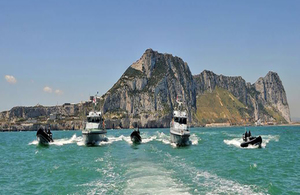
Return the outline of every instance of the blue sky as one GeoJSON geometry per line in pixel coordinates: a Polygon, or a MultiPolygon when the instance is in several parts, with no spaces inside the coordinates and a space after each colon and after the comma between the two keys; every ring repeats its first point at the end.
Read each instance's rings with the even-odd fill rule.
{"type": "Polygon", "coordinates": [[[286,90],[292,117],[300,117],[300,54],[300,1],[277,1],[271,0],[257,1],[178,1],[174,0],[98,1],[78,1],[74,0],[64,1],[31,1],[5,1],[1,0],[0,5],[0,70],[1,74],[0,87],[1,92],[0,111],[8,110],[14,106],[32,106],[37,104],[48,105],[62,104],[66,102],[79,102],[98,92],[103,95],[120,77],[127,67],[140,58],[144,51],[148,48],[178,56],[188,63],[193,74],[198,74],[205,69],[214,71],[215,73],[231,76],[241,76],[248,82],[254,83],[259,77],[265,76],[271,69],[279,74],[286,90]],[[4,77],[9,74],[15,78],[16,82],[4,77]]]}

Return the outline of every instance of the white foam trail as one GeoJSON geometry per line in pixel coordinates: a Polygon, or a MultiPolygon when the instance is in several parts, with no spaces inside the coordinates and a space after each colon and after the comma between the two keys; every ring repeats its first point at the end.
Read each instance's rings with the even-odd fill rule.
{"type": "MultiPolygon", "coordinates": [[[[161,136],[162,135],[153,135],[149,137],[147,133],[141,135],[142,139],[142,142],[140,143],[147,143],[155,140],[159,141],[163,141],[162,140],[157,138],[161,136]]],[[[123,136],[123,140],[130,144],[134,144],[133,143],[131,140],[130,136],[123,136]]],[[[160,134],[158,131],[157,134],[160,134]]],[[[164,135],[163,132],[162,134],[164,135]]]]}
{"type": "Polygon", "coordinates": [[[80,146],[84,146],[85,145],[83,141],[80,141],[76,143],[78,144],[76,145],[80,146]]]}
{"type": "Polygon", "coordinates": [[[111,157],[109,153],[106,153],[104,157],[96,159],[96,162],[106,162],[103,164],[107,166],[100,168],[96,168],[95,171],[99,173],[103,176],[101,179],[97,179],[93,181],[87,183],[76,185],[79,186],[87,186],[88,188],[88,192],[84,191],[85,192],[79,192],[79,194],[106,194],[113,191],[116,194],[121,194],[120,189],[116,188],[121,182],[122,184],[122,178],[119,173],[115,168],[115,163],[111,161],[111,157]]]}
{"type": "Polygon", "coordinates": [[[147,162],[142,165],[138,163],[131,167],[126,174],[127,182],[126,188],[124,190],[124,194],[188,194],[189,188],[184,185],[181,181],[174,178],[172,178],[172,172],[166,169],[161,166],[147,162]]]}
{"type": "Polygon", "coordinates": [[[240,144],[244,141],[240,138],[235,138],[231,140],[224,140],[224,143],[228,145],[232,145],[237,147],[240,148],[240,144]]]}
{"type": "Polygon", "coordinates": [[[33,142],[28,143],[28,145],[37,145],[38,143],[38,141],[36,140],[31,141],[33,142]]]}
{"type": "MultiPolygon", "coordinates": [[[[104,141],[100,141],[95,144],[95,146],[99,146],[108,145],[114,143],[114,142],[123,141],[123,140],[129,143],[132,141],[130,139],[127,135],[127,137],[123,135],[122,135],[118,137],[108,136],[110,137],[106,137],[108,138],[104,141]]],[[[82,139],[79,143],[78,141],[77,144],[79,146],[85,146],[84,142],[83,141],[82,139]]]]}
{"type": "MultiPolygon", "coordinates": [[[[81,137],[77,137],[75,133],[71,138],[70,138],[54,139],[54,142],[50,142],[49,145],[54,145],[61,146],[66,144],[70,144],[78,142],[79,142],[83,139],[81,137]]],[[[38,141],[36,140],[34,140],[27,145],[38,145],[38,141]]]]}
{"type": "MultiPolygon", "coordinates": [[[[279,137],[281,136],[277,135],[263,135],[261,136],[262,138],[262,142],[261,147],[264,148],[265,148],[270,141],[274,141],[278,142],[279,141],[279,137]]],[[[239,148],[243,148],[239,145],[243,142],[243,139],[241,138],[233,138],[235,139],[228,140],[224,140],[224,143],[228,145],[232,145],[239,148]]],[[[258,146],[249,145],[248,147],[245,147],[245,149],[254,149],[260,147],[258,146]]]]}
{"type": "Polygon", "coordinates": [[[53,140],[55,141],[48,143],[51,145],[55,145],[60,146],[68,144],[76,143],[80,141],[81,141],[82,138],[81,137],[77,137],[75,133],[71,138],[67,139],[69,138],[55,139],[53,140]]]}
{"type": "Polygon", "coordinates": [[[265,194],[261,192],[258,193],[252,190],[254,188],[258,188],[254,185],[245,185],[237,183],[237,182],[218,177],[217,175],[206,172],[201,172],[197,171],[196,176],[195,178],[194,176],[194,182],[198,183],[199,188],[200,187],[205,187],[209,192],[205,193],[208,194],[258,194],[265,194]]]}
{"type": "Polygon", "coordinates": [[[133,143],[131,140],[130,136],[123,136],[122,139],[123,140],[130,144],[134,144],[133,143]]]}
{"type": "MultiPolygon", "coordinates": [[[[170,142],[170,136],[163,133],[164,132],[158,132],[157,130],[156,135],[148,136],[147,133],[141,135],[142,137],[142,143],[147,143],[153,141],[159,141],[165,144],[170,145],[176,148],[176,144],[170,142]]],[[[78,136],[78,138],[75,133],[71,138],[54,139],[54,142],[48,143],[51,145],[55,145],[60,146],[68,144],[76,143],[79,146],[84,146],[83,138],[82,136],[78,136]]],[[[130,136],[126,136],[122,135],[117,137],[112,136],[108,136],[106,141],[102,141],[95,144],[99,146],[111,144],[115,142],[121,141],[125,141],[130,144],[133,144],[131,140],[130,136]]],[[[201,140],[202,139],[198,138],[196,134],[192,134],[190,137],[191,144],[193,145],[197,145],[199,140],[201,140]]],[[[34,140],[27,145],[38,145],[38,140],[34,140]]]]}
{"type": "Polygon", "coordinates": [[[158,136],[154,135],[148,138],[146,137],[145,139],[143,135],[142,137],[142,143],[147,143],[157,139],[157,137],[158,136]]]}
{"type": "Polygon", "coordinates": [[[110,144],[114,142],[123,141],[125,141],[129,143],[132,143],[130,138],[131,137],[122,135],[118,137],[108,137],[108,139],[107,143],[110,144]]]}
{"type": "MultiPolygon", "coordinates": [[[[172,145],[170,141],[170,136],[167,135],[162,132],[158,132],[157,130],[156,134],[157,132],[157,136],[156,140],[159,141],[160,141],[165,144],[171,144],[172,145]]],[[[175,145],[176,147],[176,144],[175,145]]]]}
{"type": "Polygon", "coordinates": [[[156,135],[151,136],[150,138],[145,138],[147,139],[143,138],[142,141],[142,143],[146,143],[154,140],[159,141],[167,145],[171,145],[173,147],[177,147],[175,143],[171,143],[170,140],[170,136],[163,133],[164,132],[158,132],[157,130],[156,135]]]}
{"type": "MultiPolygon", "coordinates": [[[[114,142],[121,141],[125,141],[130,144],[134,144],[133,143],[131,140],[130,136],[126,136],[122,135],[118,137],[108,137],[108,142],[104,143],[101,144],[110,144],[114,142]]],[[[155,135],[148,137],[148,135],[146,134],[142,134],[141,136],[142,138],[142,142],[140,143],[147,143],[157,139],[157,136],[155,135]]]]}
{"type": "MultiPolygon", "coordinates": [[[[243,141],[243,139],[241,138],[235,138],[231,140],[224,140],[224,143],[228,145],[232,145],[239,148],[243,148],[243,147],[240,146],[243,141]]],[[[248,145],[248,147],[244,147],[245,150],[246,149],[252,149],[259,148],[259,146],[257,145],[248,145]]],[[[261,147],[264,147],[263,143],[262,142],[261,147]]]]}
{"type": "Polygon", "coordinates": [[[191,140],[192,145],[198,145],[198,141],[202,140],[200,139],[202,138],[198,138],[196,134],[192,134],[190,137],[190,142],[191,140]]]}
{"type": "MultiPolygon", "coordinates": [[[[157,134],[156,140],[159,141],[160,141],[165,144],[170,145],[174,147],[178,147],[177,146],[175,143],[171,143],[170,140],[170,136],[165,134],[162,132],[156,132],[157,134]]],[[[202,140],[196,136],[198,135],[194,134],[192,134],[190,137],[191,146],[192,145],[198,145],[198,141],[202,140]]]]}
{"type": "MultiPolygon", "coordinates": [[[[198,187],[193,191],[200,191],[205,192],[202,194],[265,194],[262,192],[254,192],[257,190],[257,186],[253,185],[247,185],[241,184],[237,182],[220,177],[215,174],[210,173],[206,171],[202,171],[186,163],[182,158],[174,157],[168,153],[163,154],[166,158],[163,157],[166,163],[170,164],[173,167],[179,170],[185,170],[182,172],[186,178],[192,178],[192,182],[198,187]]],[[[163,152],[158,150],[158,156],[163,152]]],[[[255,167],[258,165],[252,165],[255,167]]]]}

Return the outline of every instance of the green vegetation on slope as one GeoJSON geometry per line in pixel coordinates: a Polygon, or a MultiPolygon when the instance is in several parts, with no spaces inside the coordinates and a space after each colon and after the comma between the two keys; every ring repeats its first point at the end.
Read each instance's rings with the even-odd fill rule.
{"type": "Polygon", "coordinates": [[[124,76],[128,76],[128,78],[135,78],[142,77],[143,75],[143,73],[142,72],[131,67],[130,67],[125,71],[124,76]]]}
{"type": "Polygon", "coordinates": [[[153,70],[150,78],[149,78],[147,87],[144,89],[148,89],[147,90],[152,86],[156,86],[157,83],[164,77],[167,72],[167,66],[165,61],[163,60],[165,59],[158,59],[153,70]]]}
{"type": "Polygon", "coordinates": [[[276,122],[282,124],[282,123],[286,124],[288,122],[278,113],[279,112],[275,110],[275,107],[274,109],[271,105],[270,107],[267,107],[265,108],[266,112],[276,120],[276,122]]]}
{"type": "MultiPolygon", "coordinates": [[[[260,115],[265,115],[273,118],[277,123],[282,124],[286,124],[287,122],[282,116],[279,111],[277,111],[274,107],[270,105],[264,106],[260,103],[259,102],[258,107],[260,115]]],[[[267,120],[266,120],[265,122],[271,122],[267,120]]]]}
{"type": "Polygon", "coordinates": [[[202,95],[197,96],[197,108],[196,117],[199,122],[203,125],[209,123],[221,123],[228,122],[233,125],[238,124],[243,124],[251,120],[249,113],[250,110],[233,95],[228,91],[224,89],[218,87],[212,92],[206,92],[202,95]]]}

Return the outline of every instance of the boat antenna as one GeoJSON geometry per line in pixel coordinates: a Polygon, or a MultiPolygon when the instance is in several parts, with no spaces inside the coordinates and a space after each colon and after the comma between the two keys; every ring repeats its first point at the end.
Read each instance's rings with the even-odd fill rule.
{"type": "Polygon", "coordinates": [[[179,97],[177,94],[177,98],[176,101],[178,104],[179,111],[181,109],[182,107],[183,102],[182,102],[180,94],[179,97]]]}
{"type": "Polygon", "coordinates": [[[97,93],[94,97],[93,99],[94,107],[94,111],[95,113],[95,108],[97,103],[97,99],[98,91],[97,93]]]}

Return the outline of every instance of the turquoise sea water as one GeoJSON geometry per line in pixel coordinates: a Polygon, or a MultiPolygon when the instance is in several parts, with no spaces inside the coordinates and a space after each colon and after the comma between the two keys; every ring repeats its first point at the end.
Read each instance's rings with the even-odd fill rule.
{"type": "Polygon", "coordinates": [[[54,143],[47,147],[38,146],[34,132],[6,132],[0,133],[0,194],[300,194],[300,126],[271,126],[267,127],[246,127],[255,135],[261,135],[263,139],[263,148],[240,148],[241,138],[245,131],[245,127],[219,128],[191,128],[191,134],[192,146],[178,148],[169,143],[169,129],[141,129],[143,143],[139,145],[132,145],[129,136],[132,130],[108,130],[107,134],[109,141],[96,147],[87,147],[82,144],[81,131],[53,131],[54,143]]]}

